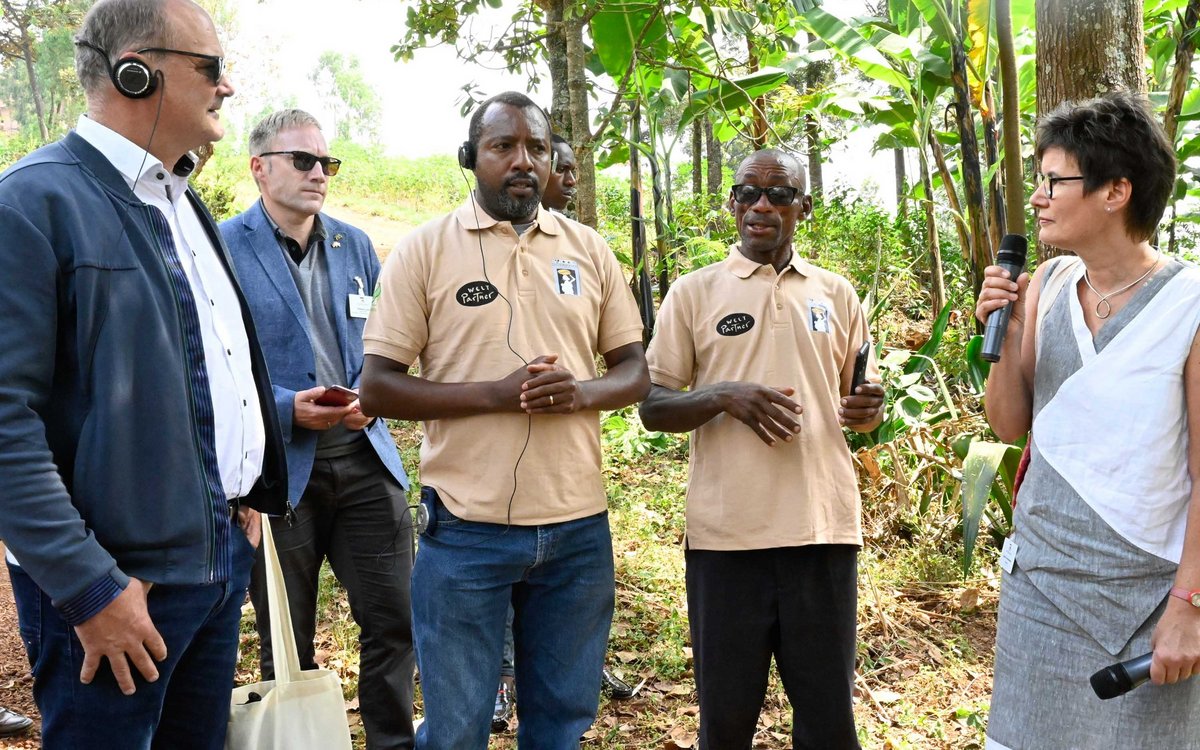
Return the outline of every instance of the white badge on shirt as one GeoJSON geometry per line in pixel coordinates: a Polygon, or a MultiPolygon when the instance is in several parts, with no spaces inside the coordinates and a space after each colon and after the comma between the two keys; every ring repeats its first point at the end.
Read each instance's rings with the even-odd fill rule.
{"type": "Polygon", "coordinates": [[[999,562],[1001,568],[1006,572],[1012,574],[1017,552],[1018,544],[1016,540],[1010,536],[1005,539],[1002,548],[1002,553],[999,562]]]}
{"type": "Polygon", "coordinates": [[[827,300],[809,298],[807,301],[810,315],[810,327],[813,332],[830,333],[830,327],[831,305],[827,300]]]}
{"type": "Polygon", "coordinates": [[[354,280],[357,284],[358,288],[358,294],[349,294],[349,313],[351,317],[366,319],[370,314],[373,304],[373,297],[365,294],[365,288],[363,278],[355,275],[354,280]]]}
{"type": "Polygon", "coordinates": [[[578,265],[575,261],[555,259],[552,263],[554,274],[554,283],[557,293],[561,295],[581,296],[581,285],[578,265]]]}

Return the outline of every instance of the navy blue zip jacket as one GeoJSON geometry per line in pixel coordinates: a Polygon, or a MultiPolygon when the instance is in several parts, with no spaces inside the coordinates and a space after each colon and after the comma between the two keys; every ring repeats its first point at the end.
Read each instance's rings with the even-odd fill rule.
{"type": "MultiPolygon", "coordinates": [[[[0,466],[0,536],[69,623],[83,622],[115,597],[132,576],[160,584],[198,584],[213,581],[216,570],[229,568],[217,559],[216,528],[227,523],[206,487],[189,389],[178,304],[147,217],[152,209],[137,198],[111,163],[76,133],[31,153],[0,176],[0,466]]],[[[286,469],[282,438],[266,369],[246,302],[238,290],[267,435],[262,477],[242,503],[273,515],[283,514],[287,507],[286,469]]],[[[188,195],[227,271],[235,276],[214,220],[190,190],[188,195]]]]}

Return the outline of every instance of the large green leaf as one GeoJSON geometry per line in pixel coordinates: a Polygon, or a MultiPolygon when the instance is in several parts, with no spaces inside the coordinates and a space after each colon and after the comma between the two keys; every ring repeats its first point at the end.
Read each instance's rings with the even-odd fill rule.
{"type": "Polygon", "coordinates": [[[718,86],[694,93],[682,115],[679,127],[683,128],[702,113],[715,109],[730,112],[749,106],[752,100],[776,88],[787,81],[789,75],[784,71],[772,68],[765,68],[755,73],[721,82],[718,86]]]}
{"type": "Polygon", "coordinates": [[[623,78],[634,59],[635,45],[640,38],[641,42],[637,51],[639,59],[663,60],[668,50],[666,26],[659,4],[642,0],[610,0],[591,18],[590,29],[596,52],[607,74],[617,80],[623,78]]]}
{"type": "Polygon", "coordinates": [[[802,16],[801,23],[810,31],[833,49],[846,58],[865,74],[870,77],[896,87],[906,90],[912,86],[911,80],[895,68],[879,50],[874,47],[855,29],[842,20],[817,7],[802,16]]]}
{"type": "Polygon", "coordinates": [[[982,395],[985,391],[987,378],[990,371],[991,363],[983,359],[981,355],[983,336],[976,334],[969,340],[965,352],[968,370],[967,369],[968,379],[975,393],[982,395]]]}
{"type": "Polygon", "coordinates": [[[956,39],[952,23],[946,13],[943,0],[913,0],[913,3],[918,9],[928,25],[941,40],[948,43],[954,43],[956,39]]]}
{"type": "Polygon", "coordinates": [[[1002,463],[1010,451],[1015,452],[1019,459],[1020,449],[1010,445],[979,440],[973,440],[970,445],[967,455],[963,462],[962,477],[962,503],[964,551],[962,571],[965,578],[970,572],[981,518],[992,491],[993,483],[1002,463]]]}

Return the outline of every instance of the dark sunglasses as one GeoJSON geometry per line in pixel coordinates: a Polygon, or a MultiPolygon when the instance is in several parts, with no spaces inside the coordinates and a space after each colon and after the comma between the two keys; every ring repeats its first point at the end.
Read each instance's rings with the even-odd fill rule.
{"type": "Polygon", "coordinates": [[[798,188],[787,186],[774,186],[765,188],[746,184],[739,184],[732,187],[732,197],[737,203],[748,206],[757,203],[761,197],[765,193],[770,204],[776,206],[787,206],[792,204],[800,192],[798,188]]]}
{"type": "Polygon", "coordinates": [[[137,50],[136,54],[154,53],[167,54],[172,54],[200,59],[208,61],[206,65],[202,66],[196,69],[203,71],[213,86],[217,86],[225,75],[226,65],[223,57],[213,55],[165,48],[151,47],[137,50]]]}
{"type": "Polygon", "coordinates": [[[297,151],[275,151],[262,153],[258,156],[287,155],[292,157],[292,164],[294,168],[302,172],[309,172],[317,163],[321,164],[323,173],[327,176],[332,176],[337,174],[341,164],[341,160],[327,156],[320,157],[308,152],[295,150],[297,151]]]}

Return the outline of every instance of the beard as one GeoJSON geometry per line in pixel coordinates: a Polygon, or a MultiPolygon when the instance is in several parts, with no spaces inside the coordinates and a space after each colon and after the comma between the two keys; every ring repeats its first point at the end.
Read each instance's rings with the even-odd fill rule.
{"type": "Polygon", "coordinates": [[[478,186],[481,201],[493,217],[500,220],[517,221],[530,218],[535,215],[540,201],[541,193],[538,177],[531,173],[526,175],[518,175],[506,179],[499,190],[494,192],[485,188],[481,182],[478,186]],[[533,192],[528,198],[518,199],[513,197],[506,191],[514,181],[529,181],[533,187],[533,192]]]}

